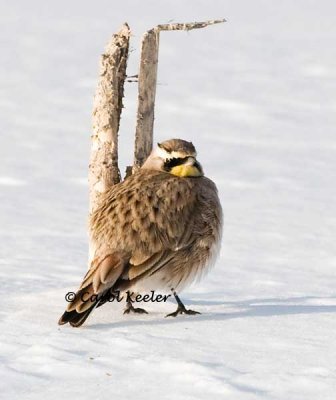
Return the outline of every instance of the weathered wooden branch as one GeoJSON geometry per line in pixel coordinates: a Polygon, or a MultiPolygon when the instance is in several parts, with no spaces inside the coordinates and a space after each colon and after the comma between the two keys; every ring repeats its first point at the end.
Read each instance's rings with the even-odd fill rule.
{"type": "Polygon", "coordinates": [[[219,19],[217,20],[211,20],[202,22],[182,23],[162,24],[157,26],[156,30],[157,29],[160,31],[182,30],[190,30],[203,28],[207,26],[225,22],[227,21],[224,19],[219,19]]]}
{"type": "Polygon", "coordinates": [[[135,137],[134,169],[139,168],[144,162],[152,150],[153,140],[154,108],[155,101],[157,74],[159,39],[159,31],[156,29],[152,29],[144,34],[142,45],[138,87],[138,100],[137,121],[135,137]]]}
{"type": "Polygon", "coordinates": [[[135,147],[133,171],[140,167],[149,155],[153,146],[153,137],[154,111],[156,88],[159,45],[159,35],[160,31],[184,30],[188,30],[203,28],[207,26],[224,22],[224,19],[210,21],[187,23],[179,23],[160,25],[146,32],[143,37],[142,44],[140,65],[138,87],[138,100],[137,121],[135,137],[135,147]]]}
{"type": "Polygon", "coordinates": [[[130,32],[129,26],[125,23],[120,31],[113,36],[101,58],[100,77],[94,100],[93,117],[93,130],[89,172],[90,214],[94,211],[98,205],[101,194],[113,185],[120,182],[120,174],[118,164],[118,133],[121,113],[123,106],[122,100],[124,95],[124,83],[126,76],[126,69],[128,56],[130,32]]]}

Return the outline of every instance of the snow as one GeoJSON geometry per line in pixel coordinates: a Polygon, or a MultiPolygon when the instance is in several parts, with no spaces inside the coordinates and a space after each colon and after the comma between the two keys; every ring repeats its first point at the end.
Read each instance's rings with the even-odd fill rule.
{"type": "MultiPolygon", "coordinates": [[[[1,3],[1,61],[0,65],[1,109],[0,232],[1,316],[0,320],[1,366],[0,397],[7,399],[111,398],[164,399],[238,399],[333,400],[336,387],[336,299],[335,295],[336,163],[335,115],[336,107],[335,2],[304,0],[274,2],[258,0],[196,1],[123,1],[122,5],[109,1],[14,1],[1,3]],[[128,73],[136,73],[141,33],[159,23],[200,20],[227,17],[227,23],[192,32],[163,32],[161,39],[155,130],[155,141],[177,136],[194,142],[206,174],[217,183],[225,214],[225,225],[221,257],[207,278],[180,294],[187,306],[200,311],[202,315],[165,319],[164,315],[175,310],[174,302],[146,304],[149,315],[123,316],[121,304],[113,303],[98,309],[82,328],[58,327],[57,321],[66,304],[64,298],[67,291],[76,289],[86,269],[88,246],[86,232],[88,197],[86,181],[90,143],[92,99],[96,83],[99,57],[109,37],[127,19],[134,33],[128,73]]],[[[135,121],[136,85],[130,82],[125,90],[127,98],[120,133],[122,170],[130,163],[135,121]]]]}

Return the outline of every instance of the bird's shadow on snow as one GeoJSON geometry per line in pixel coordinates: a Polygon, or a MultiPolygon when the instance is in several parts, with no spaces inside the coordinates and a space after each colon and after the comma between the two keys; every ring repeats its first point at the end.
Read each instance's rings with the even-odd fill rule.
{"type": "MultiPolygon", "coordinates": [[[[228,302],[197,300],[199,301],[186,301],[186,303],[191,303],[193,309],[198,305],[207,309],[204,311],[200,310],[203,314],[191,316],[180,316],[176,318],[151,319],[146,321],[145,318],[128,320],[124,319],[120,321],[108,323],[100,323],[92,324],[89,328],[96,329],[103,329],[109,327],[126,327],[140,325],[162,325],[188,322],[217,321],[222,321],[239,318],[250,318],[267,317],[291,315],[318,314],[323,313],[336,313],[336,304],[303,304],[311,302],[327,303],[329,302],[336,303],[336,297],[320,298],[322,297],[305,296],[307,297],[278,298],[258,299],[253,299],[241,301],[228,302]],[[211,311],[211,308],[217,309],[224,308],[224,310],[216,311],[218,310],[211,311]],[[291,304],[293,303],[304,303],[302,304],[291,304]]],[[[152,316],[161,316],[161,313],[151,313],[152,316]]]]}

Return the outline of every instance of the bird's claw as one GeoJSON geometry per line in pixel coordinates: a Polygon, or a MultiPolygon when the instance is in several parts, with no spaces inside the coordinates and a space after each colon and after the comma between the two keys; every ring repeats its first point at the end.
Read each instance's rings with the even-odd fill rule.
{"type": "Polygon", "coordinates": [[[132,313],[143,314],[148,314],[148,313],[145,309],[139,308],[129,307],[124,310],[123,314],[130,314],[132,311],[132,313]]]}
{"type": "Polygon", "coordinates": [[[189,310],[184,307],[178,307],[176,311],[172,313],[166,315],[165,318],[170,317],[175,317],[181,314],[192,315],[200,314],[202,313],[193,310],[189,310]]]}

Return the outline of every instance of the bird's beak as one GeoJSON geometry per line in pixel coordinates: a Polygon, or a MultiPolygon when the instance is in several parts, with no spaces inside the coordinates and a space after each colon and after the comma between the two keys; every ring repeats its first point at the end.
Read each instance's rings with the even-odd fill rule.
{"type": "Polygon", "coordinates": [[[193,169],[198,171],[198,173],[194,172],[195,176],[202,175],[203,175],[203,170],[201,164],[197,161],[195,157],[191,156],[189,156],[187,161],[186,161],[185,165],[189,167],[192,167],[193,169]]]}
{"type": "Polygon", "coordinates": [[[190,166],[194,166],[197,162],[195,158],[196,157],[189,156],[187,162],[186,160],[185,165],[190,166]]]}

